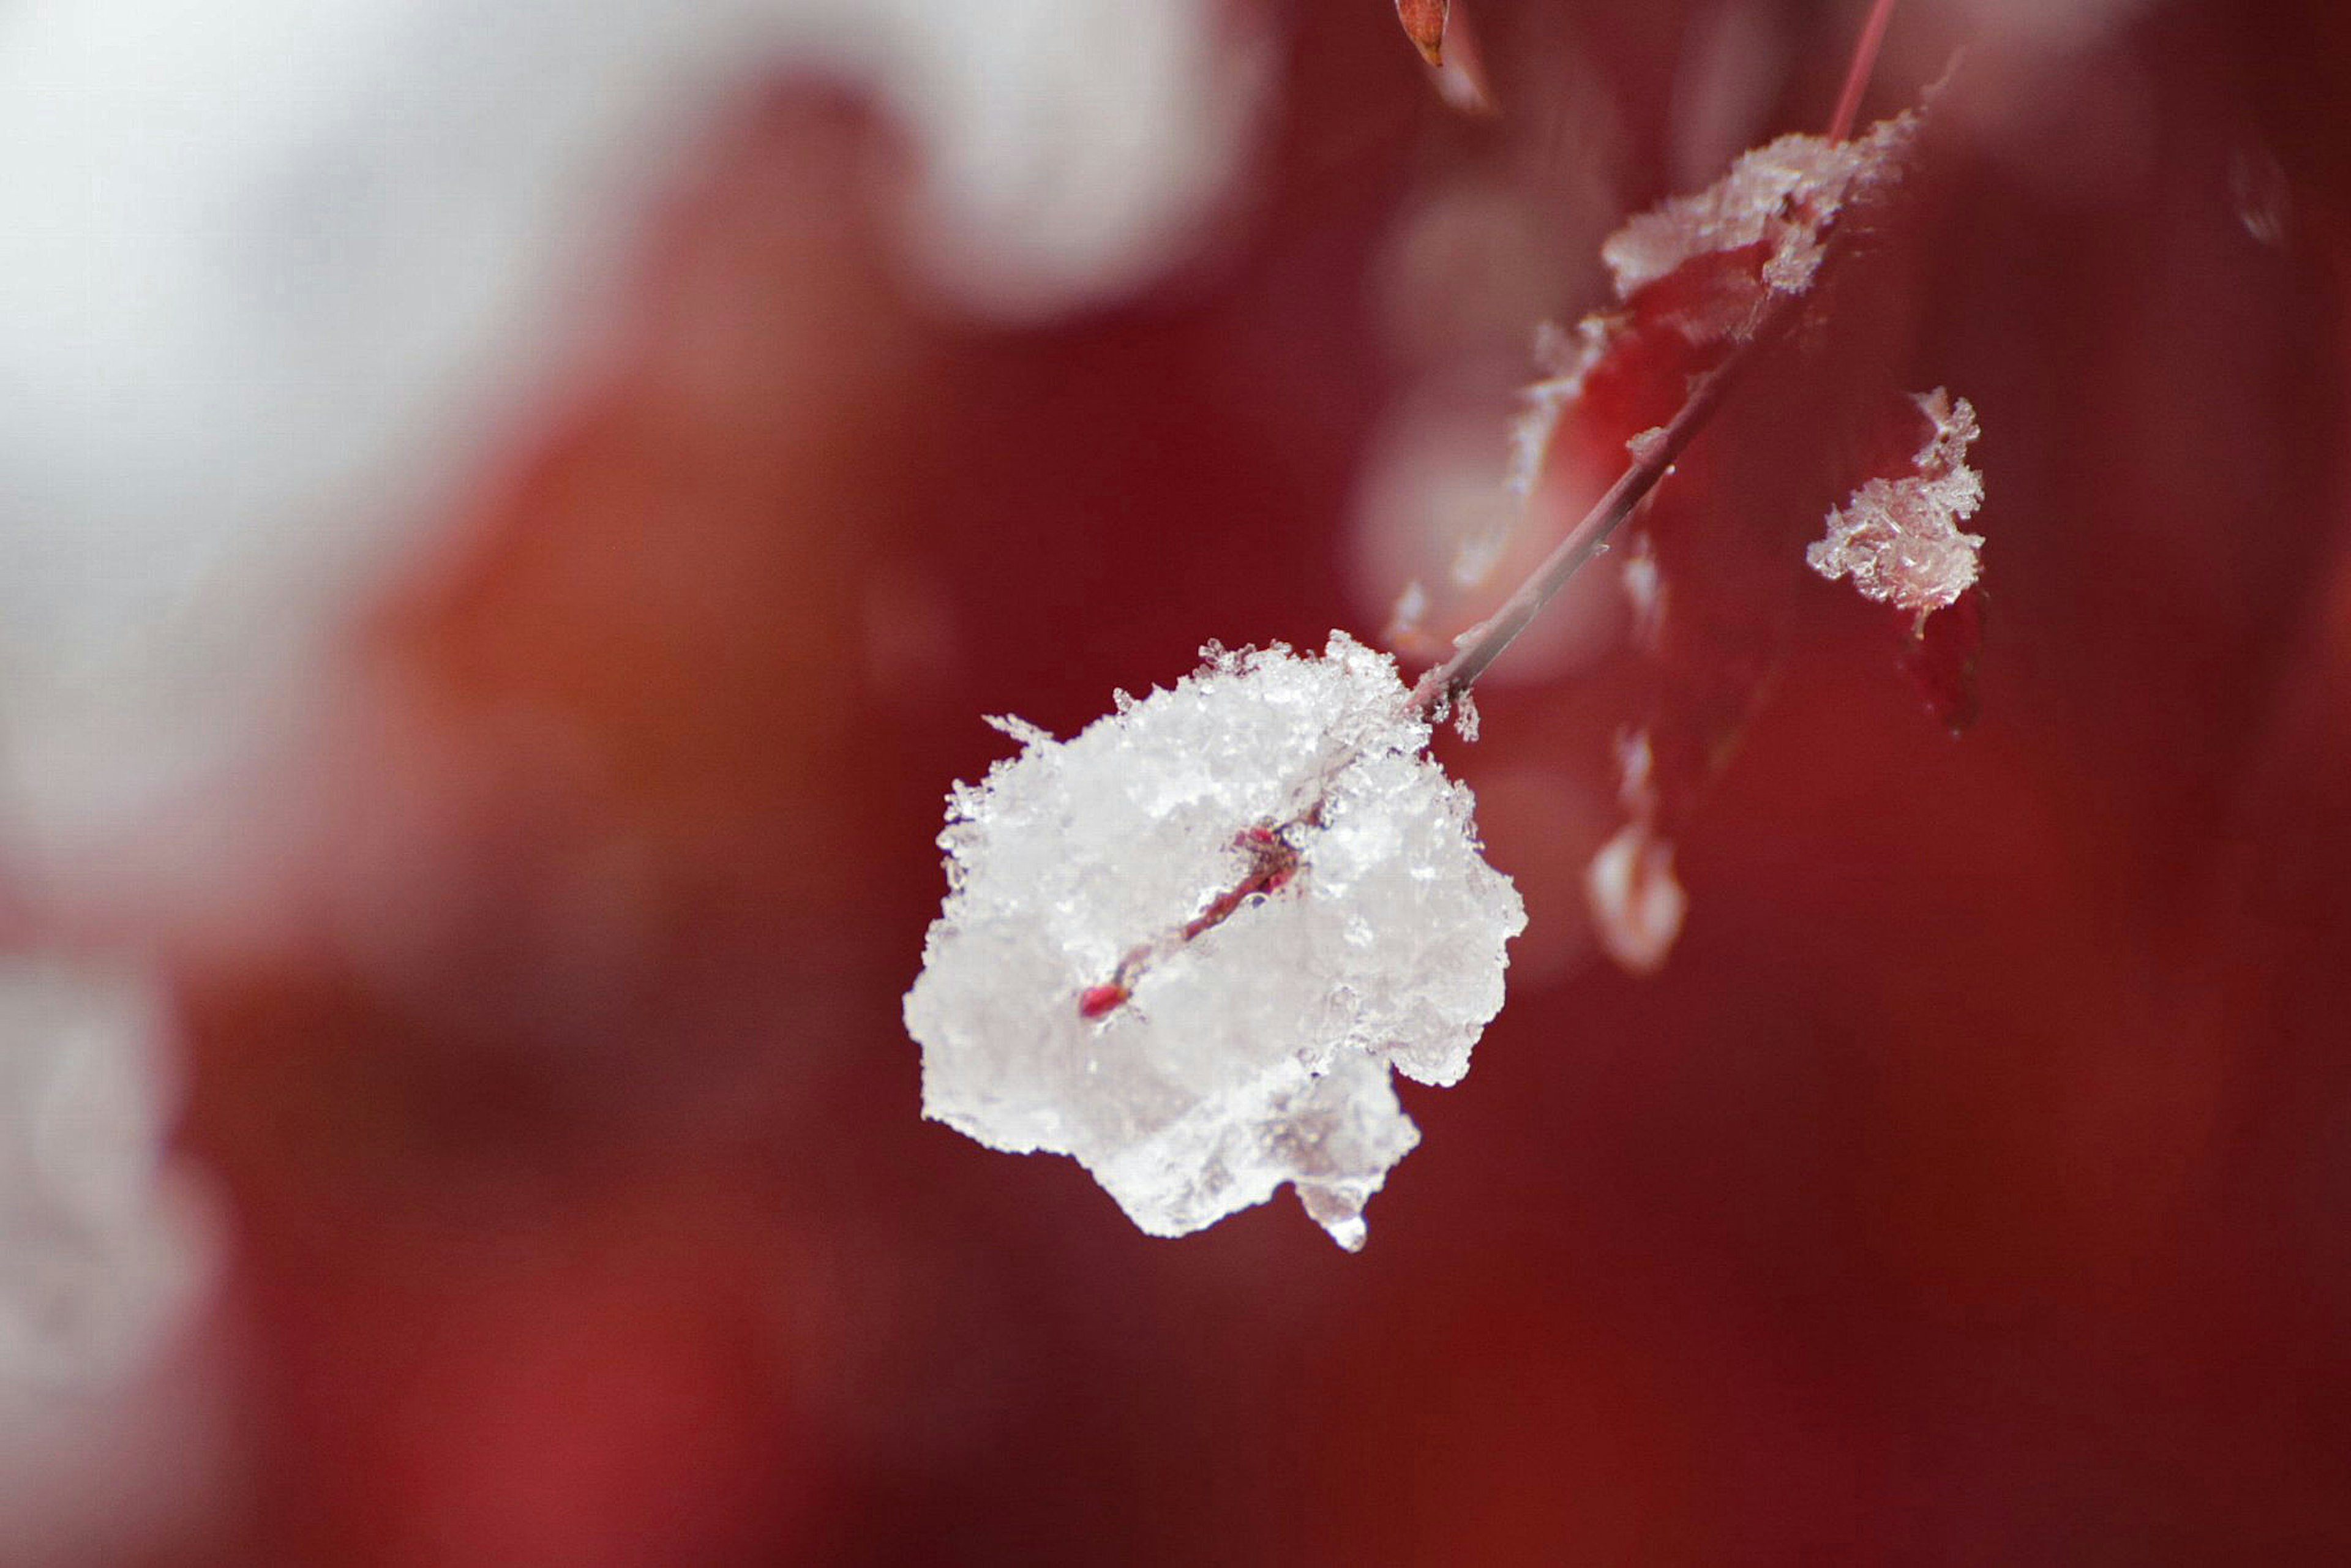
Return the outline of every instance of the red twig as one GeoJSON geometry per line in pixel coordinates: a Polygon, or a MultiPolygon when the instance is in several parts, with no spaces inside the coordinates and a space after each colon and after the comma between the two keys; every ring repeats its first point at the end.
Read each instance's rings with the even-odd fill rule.
{"type": "Polygon", "coordinates": [[[1298,819],[1279,828],[1264,822],[1242,830],[1233,843],[1249,856],[1249,866],[1238,883],[1216,894],[1202,911],[1176,931],[1130,951],[1121,961],[1110,980],[1083,989],[1077,999],[1079,1015],[1089,1021],[1102,1019],[1123,1006],[1132,997],[1134,986],[1156,957],[1182,948],[1228,920],[1253,896],[1276,894],[1293,881],[1301,867],[1301,854],[1292,839],[1295,834],[1320,824],[1320,802],[1298,819]]]}
{"type": "Polygon", "coordinates": [[[1479,624],[1446,661],[1425,673],[1409,699],[1415,710],[1426,714],[1460,697],[1584,564],[1605,549],[1608,539],[1656,486],[1718,408],[1759,345],[1776,336],[1792,317],[1799,294],[1774,294],[1751,334],[1735,346],[1726,359],[1699,381],[1670,423],[1643,446],[1641,454],[1494,614],[1479,624]]]}
{"type": "Polygon", "coordinates": [[[1873,72],[1896,0],[1874,0],[1856,43],[1837,103],[1825,134],[1830,141],[1843,141],[1850,135],[1857,117],[1861,101],[1873,72]]]}

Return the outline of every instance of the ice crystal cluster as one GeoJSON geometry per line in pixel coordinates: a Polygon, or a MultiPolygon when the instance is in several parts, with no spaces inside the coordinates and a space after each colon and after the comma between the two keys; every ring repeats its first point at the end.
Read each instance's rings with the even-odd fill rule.
{"type": "Polygon", "coordinates": [[[1144,1232],[1170,1237],[1198,1229],[1293,1184],[1308,1213],[1350,1250],[1364,1240],[1364,1204],[1419,1136],[1395,1098],[1389,1070],[1430,1085],[1455,1083],[1502,999],[1506,944],[1525,924],[1516,890],[1481,858],[1468,792],[1426,755],[1430,726],[1409,704],[1391,660],[1335,632],[1323,656],[1211,648],[1199,672],[1060,741],[1016,720],[997,721],[1025,747],[952,794],[944,834],[950,890],[904,1011],[923,1052],[925,1113],[1006,1152],[1055,1151],[1079,1159],[1144,1232]]]}
{"type": "Polygon", "coordinates": [[[1920,122],[1912,111],[1880,122],[1857,138],[1839,141],[1805,134],[1788,134],[1740,156],[1723,178],[1702,193],[1674,198],[1632,219],[1604,242],[1602,253],[1621,299],[1667,276],[1695,256],[1764,245],[1761,280],[1777,293],[1801,293],[1809,288],[1822,263],[1832,222],[1853,200],[1896,176],[1920,122]]]}
{"type": "Polygon", "coordinates": [[[1853,493],[1845,507],[1828,513],[1826,536],[1807,548],[1807,561],[1813,570],[1832,580],[1849,576],[1862,595],[1913,613],[1921,619],[1952,603],[1978,580],[1982,537],[1961,532],[1956,524],[1974,514],[1984,497],[1981,477],[1964,462],[1968,448],[1980,433],[1972,406],[1938,388],[1916,399],[1932,431],[1914,459],[1916,474],[1899,479],[1872,478],[1853,493]]]}

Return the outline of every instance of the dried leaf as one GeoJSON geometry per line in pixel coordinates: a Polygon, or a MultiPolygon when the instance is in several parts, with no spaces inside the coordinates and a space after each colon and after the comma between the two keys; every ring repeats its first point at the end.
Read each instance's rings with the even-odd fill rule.
{"type": "Polygon", "coordinates": [[[1443,65],[1443,47],[1451,0],[1396,0],[1397,14],[1405,32],[1425,60],[1433,68],[1443,65]]]}

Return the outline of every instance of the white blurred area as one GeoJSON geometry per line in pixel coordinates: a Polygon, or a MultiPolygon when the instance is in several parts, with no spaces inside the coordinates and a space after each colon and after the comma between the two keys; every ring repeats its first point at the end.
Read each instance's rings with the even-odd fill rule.
{"type": "Polygon", "coordinates": [[[0,962],[0,1103],[7,1106],[10,1136],[0,1146],[0,1378],[18,1387],[63,1387],[132,1366],[160,1324],[193,1291],[204,1268],[199,1207],[188,1191],[158,1182],[161,1144],[172,1076],[160,1002],[138,970],[20,959],[0,962]]]}
{"type": "Polygon", "coordinates": [[[127,1549],[189,1507],[221,1458],[210,1436],[219,1413],[204,1377],[188,1364],[199,1307],[214,1280],[221,1249],[214,1207],[191,1172],[167,1165],[162,1143],[176,1082],[166,1007],[140,965],[18,957],[0,963],[0,1548],[8,1562],[97,1562],[127,1549]]]}
{"type": "Polygon", "coordinates": [[[244,758],[316,695],[314,653],[351,597],[416,547],[413,526],[484,459],[533,394],[583,352],[646,206],[718,116],[748,88],[810,72],[869,89],[911,133],[925,180],[904,225],[908,259],[955,306],[1020,317],[1106,298],[1147,277],[1214,195],[1249,124],[1261,65],[1202,0],[16,0],[0,20],[0,723],[8,768],[8,852],[98,910],[141,904],[167,873],[209,880],[208,831],[159,846],[139,830],[244,758]]]}
{"type": "MultiPolygon", "coordinates": [[[[904,262],[945,310],[1019,320],[1113,298],[1176,258],[1249,140],[1270,59],[1237,9],[1207,0],[7,0],[0,5],[0,863],[20,946],[142,951],[266,882],[285,828],[274,802],[314,718],[338,700],[335,633],[381,583],[434,549],[432,521],[596,348],[648,214],[725,115],[759,88],[809,77],[869,94],[914,150],[917,195],[899,217],[904,262]]],[[[167,1047],[138,974],[23,959],[0,973],[0,1469],[21,1469],[55,1389],[124,1380],[205,1274],[204,1228],[173,1220],[154,1178],[170,1103],[167,1047]]]]}

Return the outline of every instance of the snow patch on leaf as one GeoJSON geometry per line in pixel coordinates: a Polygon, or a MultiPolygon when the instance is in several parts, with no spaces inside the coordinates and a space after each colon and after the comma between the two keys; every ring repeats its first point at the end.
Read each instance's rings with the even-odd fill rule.
{"type": "Polygon", "coordinates": [[[1351,1250],[1364,1240],[1362,1207],[1419,1135],[1395,1100],[1390,1072],[1444,1086],[1466,1073],[1473,1043],[1502,1003],[1506,943],[1525,925],[1518,893],[1481,858],[1468,793],[1426,756],[1430,722],[1412,708],[1392,661],[1335,632],[1323,657],[1213,650],[1199,672],[1060,742],[1032,734],[977,787],[956,787],[944,833],[950,889],[904,1010],[909,1032],[924,1046],[924,1113],[997,1149],[1075,1156],[1148,1234],[1184,1235],[1293,1185],[1311,1217],[1351,1250]]]}
{"type": "Polygon", "coordinates": [[[1972,405],[1938,389],[1915,398],[1932,432],[1915,457],[1915,475],[1901,478],[1873,477],[1852,494],[1844,507],[1828,513],[1826,536],[1807,548],[1807,563],[1830,581],[1849,576],[1863,596],[1915,614],[1920,620],[1952,604],[1979,580],[1981,536],[1960,532],[1957,523],[1974,515],[1983,497],[1982,479],[1965,461],[1969,447],[1980,434],[1972,405]]]}
{"type": "Polygon", "coordinates": [[[1806,134],[1789,134],[1741,156],[1721,181],[1696,194],[1675,198],[1630,220],[1605,241],[1601,249],[1621,298],[1626,299],[1700,256],[1765,246],[1760,277],[1766,287],[1778,293],[1802,293],[1813,283],[1834,221],[1854,199],[1895,178],[1921,123],[1916,110],[1877,123],[1860,138],[1840,141],[1806,134]]]}
{"type": "Polygon", "coordinates": [[[1661,633],[1666,612],[1667,591],[1656,557],[1655,544],[1646,531],[1635,532],[1625,551],[1620,570],[1620,580],[1632,614],[1634,641],[1643,647],[1655,648],[1661,633]]]}
{"type": "Polygon", "coordinates": [[[1587,376],[1604,356],[1611,341],[1610,327],[1602,317],[1585,317],[1571,332],[1547,321],[1537,329],[1534,358],[1543,376],[1522,392],[1522,410],[1510,431],[1511,459],[1505,482],[1507,491],[1522,505],[1531,497],[1545,465],[1552,435],[1563,412],[1581,396],[1587,376]]]}

